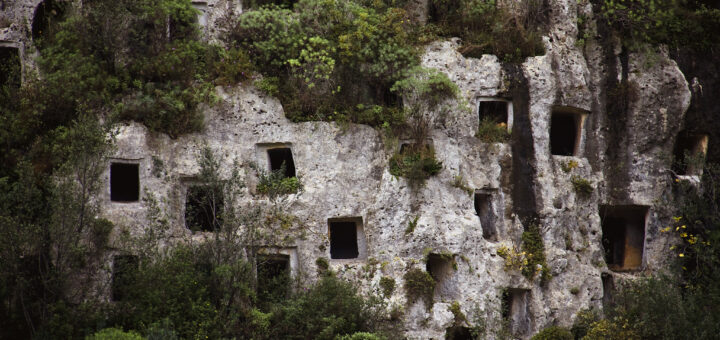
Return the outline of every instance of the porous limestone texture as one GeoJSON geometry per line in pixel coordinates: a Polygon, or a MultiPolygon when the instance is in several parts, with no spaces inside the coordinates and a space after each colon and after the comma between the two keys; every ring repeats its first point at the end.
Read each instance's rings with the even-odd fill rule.
{"type": "MultiPolygon", "coordinates": [[[[652,64],[644,54],[623,52],[617,43],[603,41],[594,24],[591,6],[582,0],[550,0],[547,36],[543,37],[546,55],[528,58],[520,66],[504,65],[496,56],[485,55],[478,59],[465,58],[455,50],[459,43],[455,38],[428,44],[422,57],[422,64],[448,74],[471,109],[453,111],[444,124],[435,125],[429,136],[444,169],[418,188],[388,173],[388,161],[397,146],[386,141],[381,131],[364,125],[317,122],[294,123],[285,118],[280,102],[248,84],[217,89],[219,104],[205,108],[205,132],[175,138],[150,132],[137,122],[118,126],[113,161],[139,163],[141,196],[158,198],[161,209],[170,217],[172,234],[177,237],[195,236],[184,226],[185,192],[200,168],[197,161],[201,147],[208,146],[222,157],[226,176],[236,161],[246,186],[242,205],[254,202],[268,203],[254,192],[259,177],[249,164],[268,165],[265,144],[280,143],[290,146],[303,191],[284,198],[283,211],[295,216],[308,233],[283,246],[296,263],[292,274],[306,283],[317,279],[316,258],[327,258],[333,271],[359,285],[363,292],[381,294],[380,279],[388,276],[398,283],[393,295],[386,297],[390,310],[400,311],[403,330],[408,339],[442,339],[455,320],[450,306],[457,301],[469,327],[484,322],[489,340],[500,329],[502,292],[509,288],[529,290],[527,331],[514,334],[518,338],[525,338],[550,325],[570,326],[579,310],[591,307],[601,308],[604,294],[601,276],[604,272],[617,279],[631,279],[660,269],[667,263],[670,238],[658,231],[670,223],[672,200],[669,158],[691,96],[686,79],[664,49],[654,51],[652,64]],[[638,271],[618,273],[608,269],[603,253],[600,205],[639,205],[648,207],[642,267],[638,271]],[[507,269],[498,248],[521,249],[521,235],[531,222],[539,225],[552,278],[546,283],[525,278],[519,270],[507,269]],[[410,305],[405,296],[403,275],[413,266],[425,270],[425,257],[430,253],[452,254],[456,264],[428,306],[421,299],[410,305]],[[510,143],[485,144],[476,137],[479,99],[498,96],[512,101],[515,122],[510,143]],[[366,248],[366,256],[349,260],[329,259],[328,218],[358,217],[362,219],[361,247],[366,248]],[[550,153],[551,114],[558,106],[586,113],[575,156],[555,156],[550,153]],[[495,240],[484,239],[480,220],[474,211],[473,196],[452,184],[459,175],[470,189],[489,191],[498,232],[495,240]],[[606,111],[613,98],[607,94],[609,80],[628,82],[633,89],[626,112],[620,123],[606,111]],[[586,197],[575,192],[571,178],[587,179],[595,189],[586,197]],[[583,43],[578,43],[577,17],[580,12],[589,22],[583,43]],[[414,231],[406,232],[409,223],[417,218],[414,231]]],[[[0,30],[0,41],[29,50],[32,44],[27,35],[38,0],[26,0],[4,5],[2,16],[13,23],[0,30]]],[[[116,227],[139,231],[147,223],[148,202],[121,203],[110,201],[109,185],[101,197],[103,213],[116,227]]],[[[239,1],[211,0],[205,3],[208,39],[217,40],[224,15],[243,11],[239,1]]]]}

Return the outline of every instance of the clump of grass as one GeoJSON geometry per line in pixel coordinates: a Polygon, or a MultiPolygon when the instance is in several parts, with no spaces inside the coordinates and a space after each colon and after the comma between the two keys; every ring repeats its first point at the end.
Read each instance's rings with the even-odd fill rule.
{"type": "Polygon", "coordinates": [[[503,143],[508,141],[510,137],[510,133],[507,131],[507,127],[506,123],[499,123],[493,119],[489,117],[484,117],[480,122],[475,136],[485,143],[503,143]]]}
{"type": "Polygon", "coordinates": [[[579,166],[578,162],[574,160],[570,160],[570,161],[561,164],[561,169],[564,171],[562,172],[568,173],[579,166]]]}
{"type": "Polygon", "coordinates": [[[423,183],[426,179],[439,173],[442,168],[442,163],[436,159],[434,149],[432,146],[427,145],[421,148],[412,146],[404,149],[403,151],[396,153],[392,156],[389,162],[390,167],[389,170],[392,175],[400,177],[404,177],[413,182],[418,182],[423,183]]]}
{"type": "Polygon", "coordinates": [[[571,179],[571,182],[576,193],[581,197],[586,198],[590,196],[594,190],[591,182],[581,177],[577,176],[573,176],[571,179]]]}
{"type": "Polygon", "coordinates": [[[395,289],[396,282],[393,278],[385,276],[383,276],[380,280],[380,286],[382,290],[383,296],[388,297],[392,295],[395,289]]]}
{"type": "Polygon", "coordinates": [[[419,299],[424,299],[427,306],[432,305],[433,299],[433,293],[436,283],[429,273],[418,268],[411,268],[404,276],[406,297],[409,303],[413,303],[419,299]]]}

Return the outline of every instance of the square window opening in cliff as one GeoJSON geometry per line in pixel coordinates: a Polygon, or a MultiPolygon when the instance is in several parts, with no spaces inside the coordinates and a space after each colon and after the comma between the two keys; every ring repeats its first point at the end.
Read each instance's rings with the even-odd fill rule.
{"type": "Polygon", "coordinates": [[[111,201],[118,202],[135,202],[139,200],[140,185],[139,176],[139,164],[133,163],[111,163],[110,170],[110,191],[111,201]]]}
{"type": "Polygon", "coordinates": [[[358,217],[352,218],[336,218],[328,220],[328,227],[330,243],[330,251],[331,259],[350,259],[365,258],[366,254],[365,251],[366,243],[362,223],[362,219],[358,217]]]}
{"type": "Polygon", "coordinates": [[[603,289],[603,295],[602,302],[604,307],[610,307],[613,301],[613,296],[615,287],[614,286],[614,280],[612,275],[608,273],[601,273],[601,277],[603,289]]]}
{"type": "Polygon", "coordinates": [[[271,171],[283,171],[283,175],[287,178],[296,177],[296,171],[291,149],[289,148],[272,148],[267,150],[268,157],[269,163],[269,167],[271,171]]]}
{"type": "Polygon", "coordinates": [[[458,326],[454,326],[446,329],[445,340],[472,340],[476,338],[472,336],[471,328],[466,327],[458,326]]]}
{"type": "Polygon", "coordinates": [[[497,241],[496,218],[496,214],[493,207],[492,193],[484,191],[477,191],[474,195],[474,206],[476,215],[478,216],[480,221],[484,239],[492,241],[497,241]]]}
{"type": "Polygon", "coordinates": [[[507,288],[502,293],[502,299],[501,303],[502,315],[504,321],[508,322],[511,333],[517,336],[528,334],[530,330],[530,315],[528,306],[530,298],[530,291],[526,289],[512,288],[507,288]]]}
{"type": "Polygon", "coordinates": [[[36,7],[33,17],[31,29],[31,34],[33,41],[48,36],[48,32],[56,28],[56,25],[62,21],[65,15],[67,7],[70,1],[45,0],[36,7]]]}
{"type": "Polygon", "coordinates": [[[454,255],[445,253],[441,254],[431,253],[427,255],[426,270],[435,281],[434,296],[436,300],[442,300],[451,299],[453,294],[452,280],[451,279],[454,273],[456,265],[454,261],[454,255]]]}
{"type": "Polygon", "coordinates": [[[9,46],[0,46],[0,87],[5,86],[9,86],[15,88],[19,88],[21,84],[21,65],[20,56],[18,48],[9,46]]]}
{"type": "Polygon", "coordinates": [[[279,302],[284,301],[290,291],[290,256],[283,254],[263,254],[257,256],[257,288],[258,300],[266,303],[279,302]]]}
{"type": "Polygon", "coordinates": [[[582,136],[582,128],[586,111],[577,108],[567,107],[554,107],[552,112],[550,126],[550,147],[552,155],[570,156],[574,156],[578,155],[582,136]]]}
{"type": "Polygon", "coordinates": [[[191,3],[192,7],[198,12],[196,21],[198,25],[202,28],[207,26],[207,18],[208,6],[206,1],[201,1],[193,0],[191,3]]]}
{"type": "Polygon", "coordinates": [[[128,292],[134,282],[135,282],[138,271],[139,265],[138,257],[131,255],[118,255],[113,257],[112,267],[111,290],[111,299],[114,301],[122,301],[128,296],[128,292]]]}
{"type": "Polygon", "coordinates": [[[642,264],[645,233],[646,217],[648,212],[648,207],[644,206],[600,206],[600,214],[602,226],[602,243],[605,253],[605,259],[609,269],[616,271],[627,271],[636,270],[640,268],[642,264]]]}
{"type": "Polygon", "coordinates": [[[188,229],[195,232],[197,231],[208,232],[219,230],[223,222],[222,215],[224,211],[224,197],[222,189],[215,186],[202,184],[188,185],[185,206],[185,224],[188,229]]]}
{"type": "Polygon", "coordinates": [[[702,175],[708,143],[708,135],[702,134],[690,134],[683,131],[678,134],[674,149],[674,160],[672,170],[678,175],[691,175],[700,176],[702,175]]]}
{"type": "Polygon", "coordinates": [[[512,101],[494,98],[484,98],[479,100],[478,111],[479,123],[481,123],[485,120],[489,120],[498,124],[506,125],[510,131],[513,119],[512,101]]]}

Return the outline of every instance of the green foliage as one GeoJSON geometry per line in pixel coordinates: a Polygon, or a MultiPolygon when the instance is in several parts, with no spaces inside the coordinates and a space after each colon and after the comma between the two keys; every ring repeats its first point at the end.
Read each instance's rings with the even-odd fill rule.
{"type": "Polygon", "coordinates": [[[607,21],[619,36],[623,36],[623,44],[631,50],[639,50],[643,44],[667,44],[673,47],[688,47],[699,51],[712,49],[717,46],[720,41],[715,33],[720,27],[720,9],[708,9],[701,1],[669,0],[605,0],[601,2],[599,17],[607,21]],[[688,40],[688,36],[696,37],[688,40]]]}
{"type": "Polygon", "coordinates": [[[545,328],[533,336],[530,340],[574,340],[573,334],[565,328],[557,326],[552,326],[545,328]]]}
{"type": "Polygon", "coordinates": [[[392,277],[383,276],[380,280],[379,284],[382,290],[383,295],[386,297],[390,297],[393,293],[395,289],[396,282],[395,281],[392,277]]]}
{"type": "Polygon", "coordinates": [[[576,193],[581,197],[586,198],[590,196],[594,190],[591,182],[581,177],[577,176],[572,176],[571,182],[576,193]]]}
{"type": "Polygon", "coordinates": [[[418,215],[416,215],[412,220],[408,221],[408,225],[406,229],[405,230],[405,234],[408,235],[413,233],[417,226],[420,216],[418,215]]]}
{"type": "Polygon", "coordinates": [[[576,160],[571,160],[565,163],[561,163],[561,165],[560,165],[563,172],[568,173],[579,166],[579,165],[576,160]]]}
{"type": "Polygon", "coordinates": [[[315,262],[317,267],[318,273],[324,273],[328,271],[329,269],[329,263],[327,259],[323,257],[318,257],[315,262]]]}
{"type": "Polygon", "coordinates": [[[314,0],[305,0],[297,2],[292,11],[286,7],[268,6],[243,13],[232,30],[228,40],[248,51],[257,67],[267,79],[257,83],[265,92],[278,96],[288,117],[295,121],[324,120],[349,121],[379,126],[385,123],[395,126],[404,122],[399,105],[398,95],[391,89],[396,82],[406,78],[406,72],[418,64],[418,52],[412,44],[406,12],[379,2],[314,0]]]}
{"type": "Polygon", "coordinates": [[[341,337],[337,337],[336,340],[382,340],[386,338],[382,337],[381,337],[372,333],[362,332],[358,332],[350,335],[346,335],[341,337]]]}
{"type": "Polygon", "coordinates": [[[298,193],[298,192],[302,190],[302,185],[297,177],[286,177],[285,163],[283,164],[280,169],[275,170],[268,173],[259,169],[259,181],[257,187],[257,192],[262,195],[268,196],[272,200],[280,196],[298,193]]]}
{"type": "Polygon", "coordinates": [[[522,267],[522,274],[531,281],[535,278],[536,274],[540,273],[540,280],[544,283],[551,279],[550,270],[546,262],[546,258],[544,250],[544,243],[537,223],[533,221],[522,234],[522,248],[527,260],[522,267]]]}
{"type": "Polygon", "coordinates": [[[87,336],[84,340],[142,340],[146,339],[139,334],[133,331],[125,332],[123,330],[115,328],[106,328],[96,333],[91,336],[87,336]]]}
{"type": "Polygon", "coordinates": [[[592,324],[598,321],[600,317],[597,311],[593,309],[585,309],[578,312],[575,320],[571,328],[571,331],[575,339],[581,339],[585,336],[592,326],[592,324]]]}
{"type": "Polygon", "coordinates": [[[459,326],[467,322],[467,318],[464,313],[463,314],[459,303],[460,302],[454,301],[453,301],[449,309],[452,313],[454,317],[454,325],[459,326]]]}
{"type": "Polygon", "coordinates": [[[431,305],[433,300],[433,294],[435,285],[435,281],[429,273],[418,268],[412,268],[403,275],[406,297],[409,303],[413,303],[419,299],[424,299],[426,305],[431,305]]]}
{"type": "Polygon", "coordinates": [[[357,293],[356,287],[331,275],[321,277],[318,283],[305,292],[300,293],[285,303],[272,310],[271,325],[268,333],[262,338],[273,339],[334,339],[338,336],[360,332],[373,332],[378,330],[382,316],[382,308],[378,301],[371,299],[365,299],[357,293]]]}
{"type": "Polygon", "coordinates": [[[506,62],[522,63],[526,57],[545,54],[541,38],[540,26],[545,19],[547,10],[544,6],[542,1],[532,0],[525,0],[504,6],[499,6],[495,0],[431,0],[430,5],[430,16],[429,21],[435,25],[429,29],[444,37],[461,37],[462,45],[459,50],[464,56],[478,58],[483,54],[493,54],[506,62]]]}
{"type": "Polygon", "coordinates": [[[413,145],[405,148],[400,152],[396,153],[390,158],[389,165],[389,171],[393,176],[404,177],[409,179],[413,183],[423,183],[426,179],[439,173],[442,168],[442,163],[435,158],[434,147],[427,145],[421,148],[416,147],[413,145]]]}
{"type": "Polygon", "coordinates": [[[500,123],[496,122],[493,118],[489,117],[484,117],[480,122],[475,136],[485,143],[503,143],[507,142],[510,138],[510,134],[507,130],[507,125],[504,123],[500,123]]]}

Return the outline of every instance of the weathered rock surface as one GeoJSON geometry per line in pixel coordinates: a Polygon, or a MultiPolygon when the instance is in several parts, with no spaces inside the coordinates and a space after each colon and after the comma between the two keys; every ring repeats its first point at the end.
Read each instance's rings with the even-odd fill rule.
{"type": "MultiPolygon", "coordinates": [[[[115,160],[140,164],[141,195],[153,195],[171,219],[172,233],[179,237],[192,234],[184,225],[184,205],[187,182],[200,171],[197,161],[200,148],[206,145],[223,157],[228,172],[235,160],[240,163],[248,200],[260,200],[254,193],[257,176],[248,164],[267,164],[263,143],[283,143],[290,145],[303,192],[288,197],[284,208],[309,230],[306,236],[290,244],[297,264],[293,274],[307,282],[316,279],[316,258],[328,258],[332,268],[368,292],[380,292],[379,277],[393,277],[399,288],[387,298],[390,308],[403,310],[403,328],[410,339],[441,339],[454,318],[449,305],[456,300],[472,325],[480,319],[487,323],[489,335],[500,326],[502,291],[508,288],[527,289],[528,330],[517,337],[526,338],[550,324],[571,325],[578,310],[590,307],[600,308],[604,294],[601,274],[608,273],[616,277],[631,277],[660,269],[667,260],[668,236],[657,232],[670,221],[668,160],[691,98],[687,80],[665,51],[657,51],[650,66],[645,55],[609,50],[593,36],[578,44],[577,14],[582,13],[591,18],[591,7],[573,0],[552,0],[548,33],[544,38],[547,54],[527,59],[515,72],[492,55],[470,60],[457,53],[454,39],[429,44],[422,58],[423,65],[445,72],[457,85],[472,110],[453,112],[446,125],[434,128],[429,135],[444,169],[419,189],[388,173],[388,160],[394,150],[386,146],[380,131],[364,125],[341,126],[325,122],[293,123],[286,119],[279,101],[250,86],[217,89],[221,103],[205,109],[206,131],[174,139],[151,133],[135,122],[117,127],[115,160]],[[636,205],[648,207],[641,270],[621,273],[609,270],[603,252],[600,205],[636,205]],[[552,279],[546,284],[526,279],[519,271],[506,269],[504,259],[496,254],[500,247],[518,248],[528,215],[534,216],[539,224],[552,279]],[[452,253],[457,264],[444,282],[430,309],[421,301],[408,305],[403,291],[403,274],[411,267],[425,268],[426,252],[452,253]],[[512,143],[486,144],[476,138],[479,99],[500,96],[513,101],[514,124],[512,143]],[[327,219],[338,217],[362,217],[366,257],[350,260],[330,260],[327,219]],[[586,113],[575,156],[551,155],[551,114],[558,106],[586,113]],[[496,240],[486,240],[470,194],[452,185],[455,176],[462,176],[471,189],[490,189],[497,233],[496,240]],[[608,113],[608,80],[626,80],[634,90],[621,121],[608,113]],[[589,181],[594,189],[587,197],[577,194],[572,182],[574,176],[589,181]],[[408,235],[405,228],[417,216],[417,228],[408,235]],[[519,80],[519,87],[510,90],[507,84],[519,80]],[[562,169],[573,162],[577,165],[568,171],[562,169]]],[[[0,41],[20,48],[29,68],[32,44],[27,35],[38,0],[5,3],[2,14],[12,25],[0,29],[0,41]]],[[[132,203],[111,202],[109,187],[101,198],[105,215],[119,228],[134,228],[146,224],[147,204],[142,200],[132,203]]],[[[241,6],[222,0],[205,3],[208,39],[217,39],[219,21],[227,11],[241,12],[241,6]]]]}

